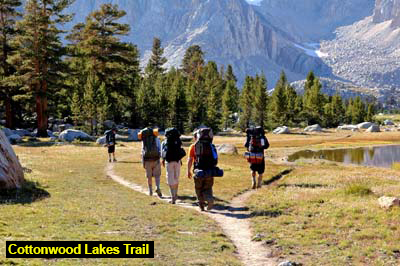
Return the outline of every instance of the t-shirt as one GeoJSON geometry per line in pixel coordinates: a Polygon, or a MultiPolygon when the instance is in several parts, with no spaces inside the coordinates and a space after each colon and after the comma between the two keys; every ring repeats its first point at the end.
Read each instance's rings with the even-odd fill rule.
{"type": "Polygon", "coordinates": [[[192,144],[189,149],[189,158],[192,158],[194,160],[196,159],[195,148],[195,144],[192,144]]]}

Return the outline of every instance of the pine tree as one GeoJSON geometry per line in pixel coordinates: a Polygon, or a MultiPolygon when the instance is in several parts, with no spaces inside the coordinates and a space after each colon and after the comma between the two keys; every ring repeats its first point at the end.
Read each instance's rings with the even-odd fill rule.
{"type": "Polygon", "coordinates": [[[34,92],[35,96],[38,134],[37,135],[41,137],[46,137],[48,124],[47,118],[48,100],[49,90],[57,88],[57,84],[60,84],[63,79],[61,73],[65,71],[65,65],[62,61],[62,57],[66,52],[60,40],[60,34],[64,32],[58,28],[60,24],[70,21],[71,17],[62,13],[64,9],[70,5],[71,0],[27,0],[25,7],[25,13],[22,20],[17,23],[17,27],[21,33],[15,37],[15,44],[18,48],[18,53],[13,56],[11,61],[16,65],[17,71],[15,74],[16,79],[22,80],[29,92],[34,92]]]}
{"type": "Polygon", "coordinates": [[[184,128],[187,121],[187,117],[188,107],[186,97],[184,80],[183,79],[180,75],[178,75],[175,80],[172,87],[173,89],[173,98],[172,103],[173,109],[171,113],[172,115],[172,125],[176,128],[182,133],[184,132],[184,128]]]}
{"type": "Polygon", "coordinates": [[[17,0],[0,0],[0,99],[4,99],[6,118],[6,127],[11,128],[15,128],[15,111],[13,107],[15,104],[12,97],[17,93],[17,84],[13,83],[10,79],[15,70],[13,66],[7,61],[10,55],[15,52],[16,48],[12,44],[13,39],[17,33],[16,26],[16,21],[19,16],[19,14],[16,9],[21,5],[21,1],[17,0]]]}
{"type": "Polygon", "coordinates": [[[160,74],[163,74],[165,70],[162,66],[167,62],[167,58],[163,57],[164,50],[161,46],[161,40],[155,37],[153,41],[152,54],[146,67],[145,72],[149,77],[156,76],[160,74]]]}
{"type": "Polygon", "coordinates": [[[240,107],[241,111],[240,118],[240,127],[243,131],[247,128],[249,128],[251,123],[252,119],[254,100],[254,80],[251,76],[246,76],[245,82],[240,97],[240,107]]]}
{"type": "Polygon", "coordinates": [[[182,63],[182,69],[185,75],[191,79],[193,79],[201,72],[203,67],[204,67],[204,54],[199,45],[193,45],[188,48],[185,53],[182,63]]]}
{"type": "Polygon", "coordinates": [[[285,124],[287,120],[287,108],[286,87],[288,86],[286,76],[286,74],[282,71],[280,78],[277,83],[271,97],[270,113],[272,122],[274,127],[277,126],[281,126],[285,124]]]}
{"type": "Polygon", "coordinates": [[[268,98],[267,91],[267,83],[264,73],[262,76],[258,76],[256,77],[255,86],[255,93],[254,98],[255,96],[254,105],[254,119],[256,124],[262,127],[264,127],[266,121],[267,115],[268,98]]]}
{"type": "Polygon", "coordinates": [[[366,116],[366,114],[365,105],[360,96],[357,96],[354,101],[353,103],[352,116],[352,123],[354,124],[363,123],[366,116]]]}
{"type": "Polygon", "coordinates": [[[298,98],[297,94],[295,90],[292,86],[288,85],[289,86],[286,86],[285,94],[287,102],[287,117],[286,115],[287,122],[285,122],[289,125],[294,125],[298,115],[300,113],[301,109],[300,108],[302,107],[297,106],[298,102],[298,98]]]}
{"type": "Polygon", "coordinates": [[[224,79],[227,81],[234,81],[236,84],[237,80],[237,79],[235,75],[234,74],[233,70],[232,65],[229,64],[227,68],[227,70],[225,74],[224,75],[224,79]]]}
{"type": "Polygon", "coordinates": [[[219,105],[220,99],[217,95],[217,88],[213,87],[210,92],[208,97],[207,98],[207,116],[206,120],[207,126],[211,127],[212,128],[214,132],[219,132],[219,128],[221,116],[219,109],[220,103],[219,105]]]}
{"type": "Polygon", "coordinates": [[[376,113],[376,109],[374,104],[372,103],[368,103],[366,118],[366,121],[372,122],[374,119],[374,117],[376,113]]]}
{"type": "Polygon", "coordinates": [[[313,80],[313,85],[309,88],[307,89],[307,93],[304,97],[304,108],[307,115],[307,122],[309,125],[312,124],[321,123],[322,121],[321,119],[323,115],[323,109],[325,104],[325,100],[323,94],[322,96],[321,90],[322,86],[318,78],[317,78],[313,80]]]}
{"type": "Polygon", "coordinates": [[[224,94],[222,100],[222,125],[224,129],[225,129],[232,126],[234,121],[233,116],[238,110],[238,105],[239,105],[238,101],[240,93],[238,89],[237,89],[235,85],[235,81],[232,79],[227,82],[224,94]]]}
{"type": "MultiPolygon", "coordinates": [[[[108,117],[117,120],[121,120],[121,111],[119,101],[127,95],[133,98],[135,94],[130,91],[132,84],[137,77],[138,67],[138,54],[136,46],[121,41],[120,37],[128,34],[130,29],[129,24],[123,24],[116,22],[126,15],[125,11],[119,10],[117,5],[107,4],[102,4],[100,9],[93,12],[86,18],[86,22],[75,25],[71,33],[67,38],[73,43],[72,48],[75,56],[83,59],[85,63],[81,75],[89,75],[93,74],[97,76],[100,83],[104,83],[106,88],[104,97],[110,106],[108,117]],[[127,70],[134,72],[131,75],[127,70]]],[[[135,99],[130,99],[131,105],[135,99]]]]}

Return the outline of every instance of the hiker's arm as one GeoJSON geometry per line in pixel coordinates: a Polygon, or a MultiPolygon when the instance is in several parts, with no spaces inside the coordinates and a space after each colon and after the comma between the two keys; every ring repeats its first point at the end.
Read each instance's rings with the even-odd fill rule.
{"type": "Polygon", "coordinates": [[[190,156],[188,160],[187,175],[190,180],[192,178],[192,174],[191,170],[193,163],[193,158],[191,157],[190,156]]]}

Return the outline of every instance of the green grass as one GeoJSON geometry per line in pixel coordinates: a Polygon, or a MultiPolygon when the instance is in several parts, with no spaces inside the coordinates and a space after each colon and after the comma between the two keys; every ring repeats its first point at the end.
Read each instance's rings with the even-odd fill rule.
{"type": "Polygon", "coordinates": [[[107,156],[104,148],[88,147],[68,145],[69,146],[35,147],[16,147],[16,151],[24,167],[32,170],[26,176],[30,182],[17,196],[16,191],[7,191],[7,195],[2,194],[2,202],[0,206],[0,264],[33,265],[53,264],[58,265],[226,265],[241,265],[234,255],[235,248],[212,220],[194,211],[179,208],[153,199],[124,187],[107,178],[103,172],[107,156]],[[61,259],[53,260],[31,259],[6,259],[4,249],[6,240],[74,240],[125,241],[146,240],[155,241],[155,259],[61,259]]]}
{"type": "Polygon", "coordinates": [[[259,215],[252,217],[252,226],[256,233],[264,235],[263,241],[267,241],[275,254],[306,265],[399,265],[400,222],[398,218],[400,214],[400,208],[387,211],[380,208],[377,201],[379,195],[400,195],[400,177],[395,171],[388,169],[379,169],[348,166],[320,165],[303,165],[298,167],[291,173],[275,183],[272,187],[266,188],[251,197],[248,202],[251,211],[259,215]]]}

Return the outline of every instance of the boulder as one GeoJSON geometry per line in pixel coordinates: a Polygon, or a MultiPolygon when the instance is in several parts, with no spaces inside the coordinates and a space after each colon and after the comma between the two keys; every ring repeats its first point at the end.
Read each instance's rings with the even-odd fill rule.
{"type": "Polygon", "coordinates": [[[368,132],[380,132],[380,127],[379,126],[374,124],[375,125],[373,125],[366,130],[368,132]]]}
{"type": "Polygon", "coordinates": [[[392,126],[395,125],[394,122],[388,119],[384,121],[384,125],[388,126],[392,126]]]}
{"type": "Polygon", "coordinates": [[[29,130],[23,129],[18,129],[14,130],[14,133],[20,135],[22,137],[27,136],[31,136],[32,134],[29,130]]]}
{"type": "Polygon", "coordinates": [[[3,128],[2,130],[7,137],[12,135],[15,133],[13,131],[7,128],[3,128]]]}
{"type": "Polygon", "coordinates": [[[344,125],[340,126],[336,129],[343,130],[351,130],[358,129],[358,126],[356,125],[344,125]]]}
{"type": "Polygon", "coordinates": [[[138,134],[141,131],[138,129],[129,129],[127,133],[129,134],[128,139],[128,141],[139,141],[138,134]]]}
{"type": "Polygon", "coordinates": [[[238,151],[235,145],[231,144],[222,144],[217,146],[217,150],[219,154],[236,155],[238,154],[238,151]]]}
{"type": "Polygon", "coordinates": [[[371,122],[364,122],[359,124],[356,126],[360,129],[367,129],[371,127],[371,126],[375,124],[371,122]]]}
{"type": "Polygon", "coordinates": [[[20,142],[22,141],[22,137],[21,136],[17,134],[12,134],[14,135],[11,135],[7,137],[9,141],[11,144],[15,144],[20,142]]]}
{"type": "Polygon", "coordinates": [[[97,144],[102,145],[106,144],[106,136],[101,136],[103,137],[99,137],[96,141],[97,144]]]}
{"type": "Polygon", "coordinates": [[[321,132],[322,130],[321,126],[318,124],[310,126],[309,126],[304,129],[305,132],[321,132]]]}
{"type": "Polygon", "coordinates": [[[290,134],[290,131],[288,127],[284,126],[276,128],[273,132],[273,134],[290,134]]]}
{"type": "Polygon", "coordinates": [[[54,136],[52,137],[50,137],[50,141],[53,142],[57,141],[58,139],[58,137],[54,136]]]}
{"type": "Polygon", "coordinates": [[[4,132],[0,130],[0,189],[5,189],[20,188],[24,182],[24,175],[22,167],[18,160],[18,159],[4,132]]]}
{"type": "Polygon", "coordinates": [[[398,198],[393,197],[389,197],[383,196],[378,199],[378,202],[381,207],[387,209],[391,208],[395,206],[400,206],[400,199],[398,198]]]}
{"type": "Polygon", "coordinates": [[[91,141],[93,140],[91,136],[84,132],[79,130],[78,130],[69,129],[64,131],[60,134],[59,139],[64,141],[71,142],[75,140],[75,139],[85,141],[91,141]]]}
{"type": "MultiPolygon", "coordinates": [[[[54,137],[54,135],[52,131],[51,130],[47,130],[47,136],[50,137],[54,137]]],[[[31,134],[32,137],[37,137],[37,133],[38,131],[36,128],[31,134]]]]}

